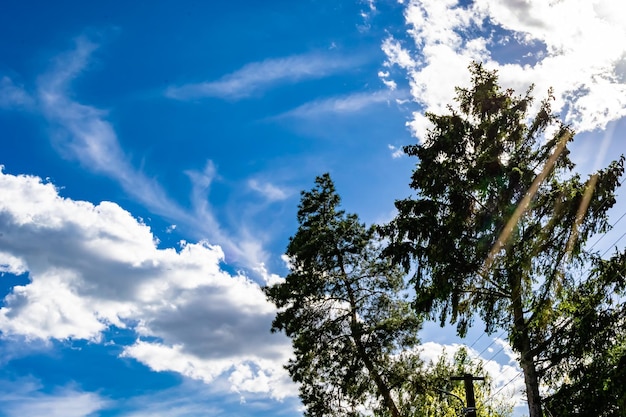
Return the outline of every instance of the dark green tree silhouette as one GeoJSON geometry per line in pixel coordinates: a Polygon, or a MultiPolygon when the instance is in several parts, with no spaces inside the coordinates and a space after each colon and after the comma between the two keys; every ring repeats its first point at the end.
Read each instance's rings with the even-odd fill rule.
{"type": "Polygon", "coordinates": [[[512,348],[520,355],[519,363],[524,375],[530,417],[542,417],[542,407],[539,389],[545,344],[559,330],[557,313],[565,291],[576,285],[571,269],[587,260],[585,244],[592,234],[607,230],[607,211],[615,202],[614,194],[623,171],[623,158],[584,180],[573,171],[574,165],[569,157],[568,144],[573,140],[573,131],[558,121],[551,111],[549,98],[542,102],[534,119],[528,116],[533,101],[529,91],[522,97],[499,87],[497,74],[476,63],[470,67],[473,85],[468,89],[457,88],[456,107],[450,106],[448,115],[426,114],[432,125],[422,143],[404,147],[405,153],[418,159],[410,184],[417,196],[395,202],[399,214],[381,230],[391,241],[385,252],[396,263],[416,272],[412,279],[416,294],[414,305],[417,312],[457,326],[458,333],[463,336],[477,314],[485,322],[487,333],[502,328],[507,329],[512,348]]]}
{"type": "Polygon", "coordinates": [[[292,263],[291,270],[284,282],[265,288],[266,296],[280,309],[271,327],[273,331],[284,331],[292,340],[295,356],[286,367],[294,381],[299,382],[301,399],[306,408],[305,416],[348,416],[353,417],[371,415],[396,417],[410,415],[411,402],[407,398],[413,398],[422,385],[419,380],[421,364],[414,348],[418,344],[417,333],[421,324],[403,295],[406,287],[403,271],[380,256],[380,244],[376,241],[374,231],[360,223],[358,217],[340,210],[340,198],[329,175],[325,174],[317,178],[311,191],[303,192],[298,212],[299,229],[290,240],[286,253],[292,263]]]}
{"type": "Polygon", "coordinates": [[[553,415],[615,417],[626,416],[626,329],[626,251],[615,255],[607,260],[597,259],[590,278],[577,287],[567,291],[567,295],[559,307],[558,315],[562,318],[558,325],[561,330],[553,333],[558,336],[546,341],[546,353],[543,366],[546,384],[552,388],[546,400],[546,409],[553,415]]]}

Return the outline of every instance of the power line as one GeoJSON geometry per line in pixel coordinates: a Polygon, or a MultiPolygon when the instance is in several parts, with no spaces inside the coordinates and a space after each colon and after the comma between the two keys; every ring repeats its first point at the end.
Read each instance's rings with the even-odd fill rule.
{"type": "MultiPolygon", "coordinates": [[[[481,355],[498,341],[509,329],[504,329],[491,343],[480,351],[475,359],[471,360],[484,360],[481,355]]],[[[510,380],[488,399],[489,400],[502,391],[507,386],[522,375],[522,373],[519,373],[510,380]]],[[[584,273],[581,272],[580,279],[577,283],[575,278],[572,283],[576,286],[581,285],[585,276],[589,276],[592,272],[587,266],[587,271],[584,273]]],[[[610,247],[599,256],[604,257],[609,250],[614,247],[626,236],[626,232],[624,232],[610,247]]],[[[606,237],[609,231],[607,229],[588,249],[589,252],[601,241],[606,237]]],[[[467,350],[471,349],[487,334],[484,330],[471,344],[467,350]]],[[[626,211],[609,227],[611,231],[626,215],[626,211]]],[[[501,352],[506,348],[503,346],[487,360],[487,362],[491,361],[501,352]]],[[[560,331],[571,323],[567,320],[566,320],[563,327],[558,326],[553,330],[560,331]]],[[[605,200],[595,211],[596,214],[602,209],[608,200],[605,200]]],[[[593,312],[595,310],[590,310],[582,317],[585,317],[593,312]]],[[[511,301],[514,302],[523,295],[520,293],[516,299],[511,301]]],[[[498,377],[508,370],[504,369],[497,377],[498,377]]]]}
{"type": "Polygon", "coordinates": [[[468,349],[472,349],[472,347],[487,333],[483,331],[480,335],[468,348],[468,349]]]}
{"type": "MultiPolygon", "coordinates": [[[[479,357],[496,342],[496,340],[502,337],[508,330],[506,328],[502,333],[495,338],[489,345],[480,352],[478,354],[479,357]]],[[[624,232],[606,251],[601,254],[602,258],[612,247],[616,246],[618,242],[626,236],[626,232],[624,232]]],[[[607,236],[608,231],[602,233],[602,236],[587,250],[591,251],[603,238],[607,236]]],[[[626,211],[610,226],[612,230],[626,215],[626,211]]],[[[483,331],[480,335],[468,348],[469,350],[487,333],[483,331]]],[[[582,273],[579,282],[573,282],[577,285],[580,285],[582,283],[583,275],[582,273]]],[[[599,206],[595,211],[596,214],[603,206],[607,200],[605,200],[600,207],[599,206]]],[[[496,354],[503,350],[505,348],[501,348],[496,354]]],[[[587,274],[591,271],[587,270],[587,274]]],[[[517,301],[517,297],[516,299],[512,301],[517,301]]]]}
{"type": "Polygon", "coordinates": [[[502,336],[509,330],[505,329],[495,338],[493,340],[490,344],[477,354],[480,356],[487,350],[496,343],[496,341],[502,337],[502,336]]]}
{"type": "Polygon", "coordinates": [[[626,232],[625,232],[607,249],[606,251],[602,253],[601,257],[602,257],[610,250],[615,246],[616,246],[619,241],[625,236],[626,236],[626,232]]]}
{"type": "Polygon", "coordinates": [[[488,397],[484,402],[485,403],[489,402],[490,401],[496,396],[505,388],[509,385],[515,380],[521,376],[523,375],[521,374],[523,373],[519,372],[518,373],[499,389],[493,394],[488,397]]]}
{"type": "MultiPolygon", "coordinates": [[[[587,250],[591,251],[608,233],[608,230],[607,232],[604,232],[600,238],[587,250]]],[[[618,219],[618,220],[609,227],[612,229],[618,224],[626,215],[626,210],[618,219]]]]}

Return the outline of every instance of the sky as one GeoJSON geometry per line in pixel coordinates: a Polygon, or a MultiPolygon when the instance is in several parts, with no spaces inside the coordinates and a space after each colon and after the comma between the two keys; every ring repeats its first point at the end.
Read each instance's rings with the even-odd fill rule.
{"type": "MultiPolygon", "coordinates": [[[[369,224],[389,221],[394,215],[393,201],[412,194],[407,185],[415,162],[402,154],[401,147],[421,140],[429,127],[423,112],[444,112],[454,98],[454,86],[469,86],[468,64],[476,60],[499,72],[501,84],[522,94],[533,84],[538,103],[553,88],[553,110],[577,131],[571,154],[582,176],[604,166],[626,150],[621,134],[626,124],[626,6],[610,0],[366,0],[234,1],[230,2],[160,1],[109,2],[5,0],[0,15],[0,388],[0,416],[127,416],[302,416],[296,388],[282,367],[292,352],[287,337],[269,331],[275,308],[265,300],[260,287],[280,280],[288,272],[283,254],[289,238],[295,231],[299,191],[312,188],[315,176],[329,171],[347,209],[369,224]]],[[[427,324],[421,335],[426,360],[468,344],[473,355],[484,359],[501,395],[518,401],[517,416],[523,412],[523,381],[503,334],[485,335],[479,327],[471,330],[466,340],[455,339],[454,331],[427,324]]],[[[620,216],[626,212],[624,195],[610,214],[616,229],[598,239],[595,249],[606,254],[621,244],[620,216]]]]}

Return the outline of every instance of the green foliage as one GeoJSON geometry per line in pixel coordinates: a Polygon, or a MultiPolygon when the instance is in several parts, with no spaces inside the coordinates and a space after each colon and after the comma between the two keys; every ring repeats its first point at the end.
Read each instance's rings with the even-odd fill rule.
{"type": "Polygon", "coordinates": [[[557,325],[560,330],[552,333],[559,336],[547,341],[544,371],[546,382],[553,388],[546,401],[546,408],[554,415],[614,417],[626,415],[626,321],[626,253],[620,253],[607,260],[596,259],[597,266],[588,280],[569,292],[560,307],[559,316],[564,318],[557,325]]]}
{"type": "Polygon", "coordinates": [[[452,381],[450,377],[468,374],[485,377],[485,381],[478,381],[474,383],[477,417],[506,417],[512,415],[513,407],[512,401],[503,401],[492,396],[492,380],[484,368],[482,361],[473,360],[469,357],[468,352],[465,348],[460,348],[451,360],[447,357],[445,350],[436,363],[430,366],[426,376],[431,388],[425,396],[424,400],[415,416],[430,417],[456,417],[460,416],[465,405],[465,389],[462,381],[452,381]]]}
{"type": "Polygon", "coordinates": [[[575,173],[567,145],[573,138],[573,132],[552,115],[549,98],[542,102],[536,115],[531,119],[528,113],[533,101],[530,90],[523,96],[515,96],[511,90],[499,88],[497,74],[486,70],[479,63],[470,66],[473,87],[467,89],[457,88],[457,106],[444,115],[426,114],[432,126],[423,142],[405,147],[404,152],[419,159],[410,186],[417,191],[417,197],[396,201],[398,213],[395,219],[380,230],[391,242],[384,252],[408,271],[415,263],[413,281],[416,295],[413,305],[418,312],[444,323],[455,323],[459,334],[463,337],[477,313],[486,325],[487,333],[499,328],[509,329],[511,345],[520,355],[520,365],[524,372],[531,417],[540,416],[539,377],[547,340],[553,338],[560,305],[566,292],[576,286],[570,271],[590,258],[583,248],[590,235],[608,230],[607,210],[615,204],[615,192],[624,169],[623,157],[584,181],[575,173]]]}
{"type": "Polygon", "coordinates": [[[284,331],[292,340],[295,356],[286,367],[294,381],[299,382],[301,398],[306,408],[305,416],[363,416],[367,415],[388,416],[400,416],[398,405],[402,398],[415,396],[421,385],[419,380],[421,363],[412,350],[418,341],[416,336],[421,324],[405,299],[405,284],[402,271],[380,256],[380,245],[374,238],[373,230],[366,228],[354,214],[347,214],[339,208],[340,200],[329,174],[317,178],[315,187],[311,191],[303,192],[298,212],[299,228],[290,241],[286,252],[292,263],[291,272],[282,283],[265,288],[266,296],[280,309],[271,327],[273,331],[284,331]]]}
{"type": "MultiPolygon", "coordinates": [[[[457,416],[461,402],[441,390],[464,397],[462,385],[450,382],[451,374],[485,375],[481,366],[470,362],[465,351],[460,351],[452,364],[443,359],[431,367],[424,367],[417,354],[417,332],[423,319],[456,324],[459,335],[464,336],[477,316],[485,323],[487,332],[505,328],[523,371],[530,417],[542,417],[544,408],[553,415],[594,415],[606,417],[625,415],[626,311],[624,300],[626,285],[626,253],[604,261],[585,249],[589,238],[608,229],[607,212],[615,203],[615,192],[625,168],[623,157],[585,179],[576,173],[567,148],[575,133],[556,118],[550,108],[551,97],[541,102],[534,118],[528,115],[533,103],[530,90],[521,97],[499,87],[497,74],[475,64],[471,65],[472,88],[457,90],[457,107],[449,107],[449,115],[426,114],[432,126],[422,143],[404,147],[404,152],[419,159],[410,182],[417,196],[395,202],[399,214],[388,224],[378,228],[388,244],[383,250],[375,232],[361,224],[357,216],[340,210],[340,199],[328,174],[318,177],[314,189],[303,193],[298,213],[299,228],[286,249],[293,265],[284,282],[265,289],[266,295],[279,309],[271,330],[285,332],[292,340],[295,356],[285,367],[299,385],[306,416],[457,416]],[[408,304],[404,273],[413,270],[414,299],[408,304]],[[573,275],[590,264],[596,267],[583,281],[573,275]],[[546,398],[540,397],[539,384],[549,389],[546,398]]],[[[512,408],[506,404],[492,402],[489,382],[476,389],[479,416],[509,416],[512,408]]]]}

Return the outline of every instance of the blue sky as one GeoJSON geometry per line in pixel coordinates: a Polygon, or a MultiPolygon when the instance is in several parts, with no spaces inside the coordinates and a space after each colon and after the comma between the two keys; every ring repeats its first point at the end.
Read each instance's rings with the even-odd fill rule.
{"type": "MultiPolygon", "coordinates": [[[[443,111],[454,95],[453,86],[469,84],[467,65],[474,59],[500,71],[501,83],[522,93],[533,82],[538,99],[554,87],[554,109],[578,131],[572,154],[583,175],[626,151],[620,133],[626,125],[626,30],[623,7],[608,0],[516,1],[393,0],[228,2],[163,1],[157,2],[6,1],[0,16],[0,264],[0,416],[301,416],[297,390],[281,368],[291,352],[287,338],[268,332],[274,312],[258,288],[286,274],[282,252],[297,226],[295,216],[300,190],[310,188],[316,175],[331,172],[348,211],[357,212],[367,223],[384,222],[393,216],[393,200],[409,195],[408,182],[413,163],[398,150],[421,138],[426,128],[423,111],[443,111]]],[[[505,385],[519,374],[505,341],[475,329],[465,342],[488,361],[488,368],[507,397],[521,398],[522,378],[505,385]]],[[[444,345],[456,346],[453,331],[427,326],[422,335],[425,357],[435,357],[444,345]]],[[[619,224],[596,248],[610,251],[621,234],[619,224]]],[[[616,222],[626,208],[622,198],[612,214],[616,222]]]]}

